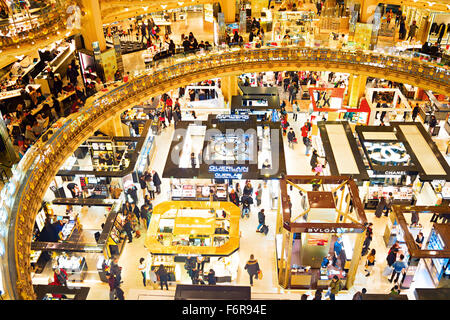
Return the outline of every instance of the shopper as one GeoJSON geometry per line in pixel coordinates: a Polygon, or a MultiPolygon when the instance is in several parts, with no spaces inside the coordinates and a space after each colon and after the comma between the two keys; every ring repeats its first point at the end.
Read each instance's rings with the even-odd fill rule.
{"type": "Polygon", "coordinates": [[[244,216],[248,216],[246,217],[249,218],[250,209],[250,206],[249,197],[247,196],[243,196],[242,199],[242,205],[241,218],[244,218],[244,216]]]}
{"type": "Polygon", "coordinates": [[[395,242],[393,246],[390,249],[386,258],[387,263],[389,267],[393,267],[391,266],[395,263],[397,256],[398,251],[399,253],[399,243],[397,242],[395,242]]]}
{"type": "Polygon", "coordinates": [[[392,192],[389,192],[388,197],[386,199],[386,203],[384,215],[385,216],[387,217],[392,209],[393,200],[393,196],[392,192]]]}
{"type": "Polygon", "coordinates": [[[252,197],[253,192],[253,188],[249,180],[246,183],[246,184],[243,190],[243,196],[252,197]]]}
{"type": "Polygon", "coordinates": [[[250,279],[250,285],[253,286],[253,277],[257,278],[260,268],[257,260],[255,259],[253,253],[252,255],[251,253],[250,258],[247,262],[244,268],[248,272],[250,279]]]}
{"type": "Polygon", "coordinates": [[[378,204],[375,211],[375,216],[379,218],[380,218],[383,213],[384,210],[386,206],[386,201],[385,197],[381,197],[379,200],[378,204]]]}
{"type": "Polygon", "coordinates": [[[158,287],[157,280],[157,276],[155,270],[156,266],[155,268],[154,266],[150,268],[149,273],[149,278],[153,289],[156,290],[158,287]]]}
{"type": "Polygon", "coordinates": [[[118,257],[116,256],[114,256],[111,263],[110,269],[110,273],[114,276],[117,281],[117,285],[120,285],[121,281],[121,276],[122,266],[121,268],[118,264],[118,257]]]}
{"type": "Polygon", "coordinates": [[[136,206],[137,200],[135,203],[134,201],[131,205],[132,212],[136,218],[137,224],[141,225],[140,224],[140,222],[141,216],[140,211],[137,205],[136,206]]]}
{"type": "Polygon", "coordinates": [[[144,258],[140,258],[139,263],[138,269],[141,273],[142,274],[144,287],[146,286],[146,265],[145,260],[144,258]]]}
{"type": "Polygon", "coordinates": [[[322,294],[323,290],[321,289],[317,289],[315,292],[314,298],[311,300],[322,300],[322,294]]]}
{"type": "Polygon", "coordinates": [[[259,225],[257,227],[256,232],[260,232],[261,228],[265,225],[265,216],[264,209],[261,209],[258,213],[258,221],[259,225]]]}
{"type": "Polygon", "coordinates": [[[335,300],[335,297],[342,288],[343,286],[337,275],[334,275],[330,283],[330,289],[329,287],[330,296],[330,300],[335,300]]]}
{"type": "Polygon", "coordinates": [[[301,300],[308,300],[308,295],[307,294],[302,294],[301,297],[300,301],[301,300]]]}
{"type": "Polygon", "coordinates": [[[229,201],[233,203],[237,206],[239,207],[239,198],[234,189],[231,189],[230,193],[229,194],[229,201]]]}
{"type": "Polygon", "coordinates": [[[263,192],[261,182],[259,185],[258,183],[258,187],[255,193],[256,201],[258,208],[261,204],[262,192],[263,192]]]}
{"type": "Polygon", "coordinates": [[[339,257],[342,250],[342,238],[337,238],[337,239],[334,244],[334,252],[332,265],[335,267],[336,267],[336,264],[337,260],[339,257]]]}
{"type": "Polygon", "coordinates": [[[153,182],[155,185],[157,195],[161,193],[161,179],[159,177],[158,173],[154,170],[152,170],[152,176],[153,182]]]}
{"type": "Polygon", "coordinates": [[[134,204],[138,204],[137,187],[133,185],[129,188],[128,188],[126,193],[130,196],[134,204]]]}
{"type": "Polygon", "coordinates": [[[415,121],[415,118],[416,120],[418,113],[419,115],[420,108],[417,102],[414,108],[413,107],[412,116],[412,120],[415,121]]]}
{"type": "Polygon", "coordinates": [[[389,295],[400,295],[400,290],[398,285],[396,285],[392,288],[391,289],[389,295]]]}
{"type": "Polygon", "coordinates": [[[235,191],[237,195],[239,198],[240,200],[242,196],[242,191],[240,187],[240,184],[237,182],[235,185],[235,191]]]}
{"type": "Polygon", "coordinates": [[[295,133],[292,127],[291,127],[288,133],[287,137],[288,139],[288,143],[289,147],[293,148],[294,144],[296,141],[295,133]]]}
{"type": "Polygon", "coordinates": [[[145,178],[146,178],[145,174],[141,174],[143,175],[140,175],[139,180],[139,184],[142,191],[142,194],[145,199],[146,193],[146,183],[145,178]]]}
{"type": "Polygon", "coordinates": [[[207,275],[207,280],[209,285],[216,285],[217,279],[216,281],[215,271],[212,269],[210,269],[208,274],[207,275]]]}
{"type": "Polygon", "coordinates": [[[164,266],[165,265],[161,264],[160,265],[156,273],[158,276],[160,280],[160,284],[161,290],[163,290],[163,286],[165,283],[166,289],[167,291],[168,289],[168,275],[167,271],[164,266]]]}
{"type": "Polygon", "coordinates": [[[128,243],[132,243],[133,235],[132,237],[132,232],[133,230],[131,221],[128,217],[131,217],[131,215],[129,214],[125,220],[125,222],[123,226],[123,229],[126,233],[129,241],[128,242],[128,243]]]}
{"type": "Polygon", "coordinates": [[[368,253],[371,241],[372,241],[372,235],[368,234],[367,234],[365,239],[363,243],[363,246],[361,255],[364,256],[368,253]]]}
{"type": "Polygon", "coordinates": [[[389,278],[389,282],[392,282],[394,279],[395,277],[395,281],[393,282],[397,282],[399,279],[401,273],[404,273],[407,267],[406,263],[404,262],[404,258],[405,258],[403,254],[401,254],[399,260],[395,262],[394,263],[392,266],[393,267],[393,271],[390,280],[389,278]]]}
{"type": "Polygon", "coordinates": [[[415,242],[419,249],[423,248],[422,247],[422,245],[424,241],[424,236],[422,232],[419,232],[415,240],[415,242]]]}
{"type": "Polygon", "coordinates": [[[197,256],[196,260],[197,266],[197,268],[198,270],[203,272],[204,271],[204,267],[206,260],[205,262],[205,257],[203,256],[197,256]]]}
{"type": "Polygon", "coordinates": [[[294,121],[297,121],[298,115],[298,114],[300,111],[300,110],[296,102],[293,102],[292,106],[293,116],[294,121]]]}
{"type": "Polygon", "coordinates": [[[365,268],[366,273],[367,271],[366,277],[368,277],[370,275],[371,271],[372,270],[375,263],[375,258],[376,250],[374,249],[372,249],[367,258],[365,268]]]}
{"type": "Polygon", "coordinates": [[[197,268],[195,262],[194,265],[188,270],[188,274],[190,277],[193,285],[194,284],[198,284],[199,270],[197,268]]]}
{"type": "Polygon", "coordinates": [[[65,269],[57,267],[54,272],[54,282],[61,286],[67,286],[67,282],[68,278],[67,271],[66,273],[65,269]]]}
{"type": "Polygon", "coordinates": [[[147,203],[143,203],[145,204],[141,207],[141,218],[146,226],[146,229],[148,229],[151,219],[152,214],[149,206],[147,203]]]}
{"type": "Polygon", "coordinates": [[[417,24],[416,26],[416,22],[415,19],[409,29],[408,38],[407,37],[406,41],[412,40],[415,37],[416,31],[418,28],[417,24]]]}
{"type": "Polygon", "coordinates": [[[108,279],[108,283],[110,288],[110,292],[109,297],[110,295],[110,300],[115,300],[116,298],[119,300],[124,300],[124,293],[122,289],[120,287],[120,282],[115,275],[111,273],[107,273],[106,275],[108,279]]]}
{"type": "Polygon", "coordinates": [[[434,136],[435,135],[434,132],[434,128],[435,128],[437,124],[437,120],[435,116],[436,115],[431,115],[429,122],[429,127],[428,129],[430,136],[434,136]]]}
{"type": "Polygon", "coordinates": [[[146,181],[147,191],[149,192],[149,196],[151,200],[154,200],[155,198],[155,186],[151,175],[150,175],[146,177],[146,181]]]}
{"type": "Polygon", "coordinates": [[[400,18],[399,29],[399,40],[404,40],[406,35],[406,24],[405,17],[401,16],[400,18]]]}

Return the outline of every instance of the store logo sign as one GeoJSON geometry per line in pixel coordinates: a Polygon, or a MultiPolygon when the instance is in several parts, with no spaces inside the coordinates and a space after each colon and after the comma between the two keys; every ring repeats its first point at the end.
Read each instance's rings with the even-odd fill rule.
{"type": "Polygon", "coordinates": [[[406,175],[406,172],[404,171],[392,171],[386,170],[388,171],[384,171],[384,175],[406,175]]]}
{"type": "Polygon", "coordinates": [[[222,165],[217,166],[215,165],[210,165],[208,171],[214,173],[214,177],[217,179],[242,179],[242,173],[248,173],[250,169],[246,166],[237,166],[237,167],[222,165]]]}
{"type": "Polygon", "coordinates": [[[210,165],[209,168],[209,172],[231,173],[248,173],[249,169],[247,166],[237,166],[237,167],[222,165],[218,166],[214,165],[210,165]]]}
{"type": "Polygon", "coordinates": [[[337,233],[336,228],[306,228],[306,233],[337,233]]]}
{"type": "Polygon", "coordinates": [[[248,121],[249,119],[249,115],[245,115],[229,114],[220,114],[216,116],[216,119],[220,121],[220,122],[231,121],[248,121]]]}

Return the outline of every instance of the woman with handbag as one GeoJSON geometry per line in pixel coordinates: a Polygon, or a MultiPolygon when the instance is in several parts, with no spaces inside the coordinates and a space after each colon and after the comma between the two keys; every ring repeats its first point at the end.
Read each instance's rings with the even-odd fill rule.
{"type": "Polygon", "coordinates": [[[367,278],[370,274],[372,270],[375,263],[375,258],[376,250],[374,249],[372,249],[367,258],[365,270],[367,272],[366,276],[367,278]]]}

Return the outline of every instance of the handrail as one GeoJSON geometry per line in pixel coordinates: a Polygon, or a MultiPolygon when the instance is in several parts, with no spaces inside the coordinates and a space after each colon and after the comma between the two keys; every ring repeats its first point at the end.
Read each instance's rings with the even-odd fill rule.
{"type": "MultiPolygon", "coordinates": [[[[0,207],[4,207],[0,213],[0,228],[5,227],[9,229],[6,235],[6,257],[4,262],[10,270],[5,276],[10,286],[11,296],[17,299],[31,299],[35,297],[31,284],[29,254],[32,229],[37,211],[50,180],[58,170],[64,159],[76,146],[77,141],[101,124],[100,120],[104,120],[129,106],[128,100],[140,95],[154,94],[151,89],[170,86],[175,87],[180,85],[180,81],[194,81],[194,77],[219,76],[228,72],[241,73],[251,70],[297,70],[318,67],[322,69],[335,70],[383,77],[387,79],[402,79],[446,94],[450,94],[450,72],[438,66],[414,61],[398,56],[385,56],[367,52],[300,47],[268,47],[257,49],[214,49],[210,52],[188,55],[182,59],[172,58],[168,59],[152,70],[146,71],[129,82],[121,85],[113,90],[92,99],[78,112],[69,116],[61,128],[57,130],[49,140],[44,143],[41,139],[29,149],[18,165],[10,182],[15,185],[15,189],[9,188],[2,196],[0,207]],[[8,218],[2,219],[2,211],[8,218]]],[[[3,240],[0,233],[0,245],[3,240]]]]}

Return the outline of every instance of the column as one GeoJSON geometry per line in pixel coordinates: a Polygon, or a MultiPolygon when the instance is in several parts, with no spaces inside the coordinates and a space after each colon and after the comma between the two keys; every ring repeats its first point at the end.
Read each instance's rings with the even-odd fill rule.
{"type": "Polygon", "coordinates": [[[221,10],[224,14],[225,19],[225,23],[232,23],[236,21],[236,1],[234,0],[221,0],[220,2],[221,10]]]}
{"type": "Polygon", "coordinates": [[[367,76],[352,74],[350,74],[349,78],[349,82],[347,96],[345,97],[344,102],[348,102],[348,106],[353,107],[358,107],[360,98],[364,95],[366,83],[367,81],[367,76]]]}
{"type": "Polygon", "coordinates": [[[82,18],[81,25],[82,29],[81,32],[84,40],[85,46],[88,50],[93,50],[92,46],[92,42],[98,41],[101,52],[106,51],[106,42],[103,31],[102,21],[100,8],[98,0],[82,0],[83,10],[85,14],[82,18]]]}
{"type": "Polygon", "coordinates": [[[361,257],[361,253],[366,233],[367,232],[363,232],[356,235],[355,244],[353,250],[353,256],[350,264],[348,273],[347,274],[347,280],[346,285],[347,289],[350,289],[353,285],[358,267],[361,257]]]}
{"type": "Polygon", "coordinates": [[[379,1],[377,0],[361,0],[361,5],[360,20],[362,23],[366,23],[370,16],[371,17],[375,12],[375,10],[379,1]]]}
{"type": "Polygon", "coordinates": [[[221,88],[224,99],[226,103],[231,103],[231,97],[238,94],[238,83],[237,76],[227,76],[221,78],[221,88]]]}
{"type": "Polygon", "coordinates": [[[121,120],[120,114],[117,114],[108,120],[100,127],[100,131],[108,135],[109,136],[124,136],[124,132],[121,120]]]}

